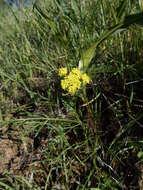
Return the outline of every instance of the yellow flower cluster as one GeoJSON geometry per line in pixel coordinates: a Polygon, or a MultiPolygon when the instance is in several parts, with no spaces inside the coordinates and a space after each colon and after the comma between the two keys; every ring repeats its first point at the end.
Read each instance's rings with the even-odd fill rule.
{"type": "Polygon", "coordinates": [[[59,69],[59,71],[58,75],[61,77],[66,76],[67,72],[67,68],[65,67],[63,67],[59,69]]]}
{"type": "Polygon", "coordinates": [[[58,75],[61,77],[65,77],[63,78],[65,79],[61,80],[61,85],[62,89],[66,90],[70,93],[69,94],[73,96],[77,91],[78,90],[84,85],[88,84],[90,81],[90,80],[87,74],[85,73],[81,73],[81,71],[77,68],[73,68],[69,74],[68,75],[67,68],[63,67],[64,68],[60,68],[59,71],[58,75]]]}

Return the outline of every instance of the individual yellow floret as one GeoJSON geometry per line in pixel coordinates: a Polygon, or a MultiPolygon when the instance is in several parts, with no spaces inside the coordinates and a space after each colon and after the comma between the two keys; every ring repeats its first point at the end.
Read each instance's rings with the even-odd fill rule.
{"type": "Polygon", "coordinates": [[[80,80],[76,80],[73,85],[75,85],[77,89],[80,89],[81,87],[81,81],[80,80]]]}
{"type": "Polygon", "coordinates": [[[63,67],[59,69],[58,75],[61,77],[68,75],[67,74],[67,68],[65,67],[63,67]]]}
{"type": "Polygon", "coordinates": [[[76,90],[79,90],[81,86],[81,82],[80,81],[76,81],[76,83],[72,83],[71,86],[68,87],[68,90],[69,94],[74,95],[76,95],[74,94],[78,91],[76,90]]]}
{"type": "Polygon", "coordinates": [[[65,80],[61,80],[61,85],[62,89],[66,90],[68,88],[69,84],[68,80],[64,79],[65,80]]]}
{"type": "Polygon", "coordinates": [[[81,75],[81,78],[84,84],[89,84],[90,80],[90,79],[86,73],[85,73],[81,75]]]}
{"type": "Polygon", "coordinates": [[[78,76],[72,73],[71,73],[67,76],[67,80],[68,80],[70,85],[74,85],[78,86],[79,89],[81,85],[81,82],[78,76]]]}
{"type": "Polygon", "coordinates": [[[71,72],[70,72],[68,76],[67,77],[68,81],[71,83],[73,83],[77,80],[79,80],[79,77],[71,72]]]}
{"type": "Polygon", "coordinates": [[[75,96],[75,94],[77,90],[78,89],[74,86],[69,86],[68,90],[69,94],[73,96],[74,94],[75,96]]]}
{"type": "Polygon", "coordinates": [[[76,68],[73,68],[71,72],[71,74],[76,75],[79,79],[81,77],[81,73],[80,69],[76,68]]]}

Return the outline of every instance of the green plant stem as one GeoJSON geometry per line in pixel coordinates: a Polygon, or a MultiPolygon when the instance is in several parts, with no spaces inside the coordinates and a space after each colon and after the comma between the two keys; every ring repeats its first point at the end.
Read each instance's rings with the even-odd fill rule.
{"type": "Polygon", "coordinates": [[[86,93],[86,89],[84,89],[83,92],[83,101],[86,105],[87,112],[88,116],[88,124],[90,128],[94,129],[94,131],[96,131],[95,128],[95,124],[93,115],[90,105],[88,103],[87,94],[86,93]]]}

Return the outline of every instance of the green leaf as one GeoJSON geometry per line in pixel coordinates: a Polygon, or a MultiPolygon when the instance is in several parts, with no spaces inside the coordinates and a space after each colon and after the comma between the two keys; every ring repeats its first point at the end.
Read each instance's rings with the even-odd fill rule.
{"type": "Polygon", "coordinates": [[[126,28],[133,24],[137,24],[143,26],[143,12],[135,14],[133,14],[125,17],[123,24],[123,26],[121,27],[126,28]]]}
{"type": "Polygon", "coordinates": [[[81,58],[80,62],[82,63],[82,68],[80,69],[87,70],[89,65],[89,64],[93,58],[94,57],[96,48],[111,35],[119,29],[121,28],[122,24],[119,24],[117,25],[103,34],[103,36],[101,36],[101,37],[98,41],[94,43],[86,50],[81,54],[81,58]]]}
{"type": "Polygon", "coordinates": [[[137,155],[139,159],[142,158],[143,158],[143,152],[141,151],[139,151],[137,155]]]}
{"type": "Polygon", "coordinates": [[[143,24],[143,12],[135,14],[133,14],[126,17],[125,17],[124,21],[120,22],[116,25],[111,28],[101,36],[99,40],[92,44],[89,48],[82,52],[81,57],[80,63],[82,63],[82,68],[80,69],[87,70],[89,65],[89,64],[93,58],[95,54],[96,48],[103,42],[108,39],[111,35],[121,31],[124,29],[126,29],[130,26],[134,24],[138,24],[142,26],[143,24]]]}
{"type": "Polygon", "coordinates": [[[81,54],[81,58],[80,63],[81,64],[80,69],[85,70],[87,69],[89,64],[94,56],[95,50],[97,46],[98,43],[94,43],[93,45],[81,54]]]}

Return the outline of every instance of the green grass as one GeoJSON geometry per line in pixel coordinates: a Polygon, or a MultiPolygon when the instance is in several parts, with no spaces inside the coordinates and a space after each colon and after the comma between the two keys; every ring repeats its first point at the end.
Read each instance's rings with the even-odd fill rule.
{"type": "Polygon", "coordinates": [[[93,190],[98,189],[105,190],[112,189],[116,190],[121,189],[142,189],[143,185],[141,180],[142,172],[142,156],[143,143],[142,139],[143,107],[142,89],[143,69],[142,61],[143,49],[142,43],[143,31],[141,23],[126,17],[127,15],[136,14],[142,12],[143,7],[140,0],[133,2],[129,0],[123,5],[120,0],[112,0],[112,4],[105,0],[98,1],[94,0],[90,1],[71,0],[71,1],[46,0],[37,2],[32,10],[28,8],[22,11],[18,11],[10,10],[1,16],[0,31],[0,121],[1,133],[0,144],[2,144],[2,138],[7,139],[18,146],[18,151],[15,158],[12,158],[6,166],[5,171],[1,172],[0,185],[0,189],[16,190],[61,189],[93,190]],[[80,90],[75,96],[71,96],[61,89],[58,73],[58,69],[64,66],[70,70],[74,67],[78,67],[80,59],[84,63],[83,69],[86,70],[92,81],[84,90],[80,90]],[[84,102],[83,97],[86,92],[87,103],[84,102]],[[121,32],[122,27],[126,29],[121,32]],[[129,24],[129,21],[136,24],[129,24]],[[119,5],[123,6],[121,10],[119,5]]]}

